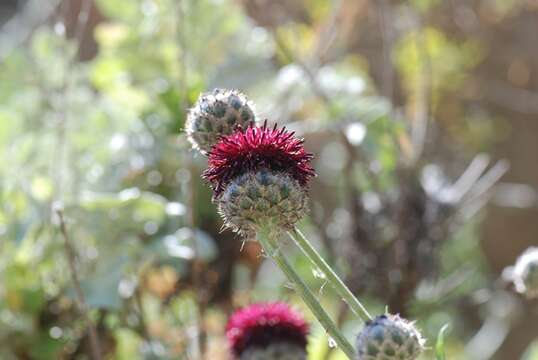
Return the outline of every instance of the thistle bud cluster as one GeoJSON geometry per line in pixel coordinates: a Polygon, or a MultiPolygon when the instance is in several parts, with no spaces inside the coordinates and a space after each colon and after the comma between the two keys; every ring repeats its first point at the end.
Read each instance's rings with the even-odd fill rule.
{"type": "Polygon", "coordinates": [[[316,175],[310,164],[313,156],[305,151],[302,140],[295,137],[293,132],[288,132],[285,128],[269,128],[266,120],[262,126],[257,126],[252,104],[243,94],[234,90],[216,89],[210,93],[202,94],[198,101],[189,113],[186,124],[186,133],[194,148],[208,156],[208,168],[202,176],[211,183],[214,193],[213,199],[217,204],[225,226],[241,234],[248,235],[255,231],[260,226],[275,226],[280,229],[290,228],[305,214],[307,206],[307,186],[310,178],[316,175]]]}

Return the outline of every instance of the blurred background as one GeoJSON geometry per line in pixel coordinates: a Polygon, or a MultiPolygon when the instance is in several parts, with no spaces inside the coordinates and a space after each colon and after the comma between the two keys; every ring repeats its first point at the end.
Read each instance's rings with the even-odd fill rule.
{"type": "MultiPolygon", "coordinates": [[[[201,93],[217,87],[237,88],[254,100],[258,117],[287,126],[305,138],[319,176],[313,181],[310,215],[299,225],[373,314],[389,310],[417,320],[430,346],[422,359],[433,359],[438,330],[449,324],[444,340],[447,359],[538,360],[538,303],[519,296],[500,276],[525,248],[538,244],[538,0],[525,0],[133,0],[1,0],[0,5],[0,349],[0,359],[89,359],[90,333],[85,316],[90,316],[105,359],[229,359],[223,329],[233,309],[256,301],[283,299],[295,305],[314,323],[309,343],[310,360],[343,359],[274,265],[260,256],[259,246],[222,229],[208,186],[199,178],[207,159],[191,150],[182,132],[186,113],[201,93]],[[83,294],[87,310],[80,312],[75,300],[83,294]]],[[[310,265],[289,245],[289,257],[351,340],[362,326],[310,265]]]]}

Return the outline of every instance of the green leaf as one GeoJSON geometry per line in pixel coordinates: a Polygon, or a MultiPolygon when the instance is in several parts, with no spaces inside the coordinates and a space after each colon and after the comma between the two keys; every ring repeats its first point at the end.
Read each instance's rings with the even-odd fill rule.
{"type": "Polygon", "coordinates": [[[88,306],[94,308],[108,308],[119,309],[121,306],[121,298],[118,289],[123,273],[124,267],[128,260],[128,256],[124,255],[111,254],[99,259],[99,266],[96,272],[82,281],[81,286],[85,295],[86,301],[88,306]]]}
{"type": "Polygon", "coordinates": [[[537,339],[529,346],[523,358],[521,359],[528,360],[538,360],[538,339],[537,339]]]}
{"type": "Polygon", "coordinates": [[[210,262],[216,258],[218,251],[213,238],[207,233],[199,229],[192,230],[186,226],[178,230],[173,234],[168,235],[160,239],[156,242],[150,245],[147,250],[158,255],[161,259],[172,258],[186,260],[190,260],[195,257],[206,262],[210,262]]]}
{"type": "Polygon", "coordinates": [[[449,324],[445,324],[440,330],[438,334],[438,335],[435,348],[436,360],[446,360],[445,348],[445,344],[444,339],[446,331],[449,329],[449,324]]]}
{"type": "Polygon", "coordinates": [[[65,345],[63,342],[52,338],[49,334],[49,329],[45,329],[44,331],[40,331],[36,336],[32,338],[26,340],[31,342],[30,352],[33,356],[33,358],[37,358],[45,360],[49,360],[61,358],[61,354],[62,350],[65,345]]]}
{"type": "Polygon", "coordinates": [[[140,345],[142,341],[140,337],[137,333],[130,329],[126,328],[119,328],[114,334],[117,344],[118,351],[115,358],[118,360],[126,360],[135,359],[139,358],[139,351],[140,345]]]}
{"type": "Polygon", "coordinates": [[[113,1],[107,0],[98,0],[97,4],[100,10],[108,17],[122,20],[128,22],[132,22],[137,21],[140,15],[139,6],[139,1],[125,0],[117,0],[113,1]]]}
{"type": "Polygon", "coordinates": [[[112,210],[120,212],[124,215],[129,216],[139,222],[152,221],[159,222],[163,221],[166,215],[166,208],[167,202],[165,198],[155,193],[141,191],[137,188],[122,189],[119,193],[100,193],[86,192],[81,202],[81,207],[86,210],[91,211],[110,211],[112,210]]]}
{"type": "Polygon", "coordinates": [[[220,65],[214,76],[209,81],[208,88],[218,87],[231,88],[236,88],[240,89],[247,88],[253,84],[266,82],[275,74],[274,66],[269,59],[261,57],[235,55],[230,57],[225,64],[220,65]]]}

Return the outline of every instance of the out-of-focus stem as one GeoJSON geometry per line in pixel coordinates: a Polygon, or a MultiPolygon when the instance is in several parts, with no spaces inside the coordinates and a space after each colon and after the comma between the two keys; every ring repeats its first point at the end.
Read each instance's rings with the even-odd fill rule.
{"type": "Polygon", "coordinates": [[[288,231],[288,234],[302,251],[310,260],[325,276],[328,282],[350,307],[353,312],[364,320],[372,319],[372,317],[365,308],[333,270],[325,261],[299,229],[295,228],[295,231],[288,231]]]}
{"type": "Polygon", "coordinates": [[[289,263],[282,253],[278,246],[276,246],[270,232],[264,229],[260,229],[257,233],[257,238],[267,254],[274,260],[287,277],[294,285],[295,289],[329,335],[336,343],[341,350],[346,354],[349,359],[355,359],[355,352],[353,347],[341,333],[332,320],[320,304],[318,300],[289,263]]]}
{"type": "Polygon", "coordinates": [[[75,254],[66,226],[62,209],[56,211],[58,216],[60,225],[60,230],[64,239],[64,246],[72,281],[75,291],[80,311],[81,311],[89,331],[89,335],[91,354],[93,360],[102,360],[101,349],[96,329],[89,315],[89,311],[79,279],[75,263],[75,254]]]}

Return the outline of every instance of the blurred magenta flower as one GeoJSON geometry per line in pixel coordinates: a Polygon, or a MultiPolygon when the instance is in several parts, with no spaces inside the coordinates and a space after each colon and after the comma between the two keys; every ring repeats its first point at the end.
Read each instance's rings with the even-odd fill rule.
{"type": "Polygon", "coordinates": [[[272,303],[261,303],[250,305],[235,312],[230,318],[226,328],[226,332],[231,352],[239,359],[249,359],[258,358],[262,353],[268,359],[306,359],[306,352],[307,336],[309,332],[309,326],[300,314],[292,309],[288,304],[281,302],[272,303]]]}

